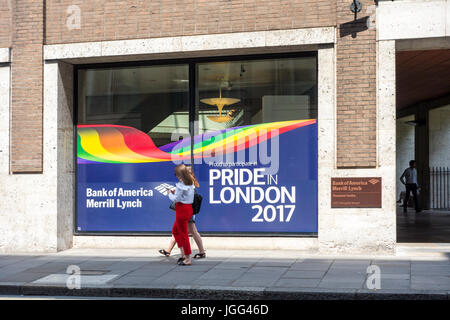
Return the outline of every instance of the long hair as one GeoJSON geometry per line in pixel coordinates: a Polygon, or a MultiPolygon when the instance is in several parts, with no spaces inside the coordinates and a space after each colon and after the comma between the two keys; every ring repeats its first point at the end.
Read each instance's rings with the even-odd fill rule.
{"type": "Polygon", "coordinates": [[[186,168],[187,167],[183,164],[182,164],[175,166],[175,175],[186,185],[192,185],[193,183],[193,179],[191,175],[186,168]]]}
{"type": "Polygon", "coordinates": [[[192,166],[189,165],[185,167],[191,176],[193,180],[193,185],[194,183],[195,188],[199,188],[199,184],[197,179],[193,171],[192,166]]]}

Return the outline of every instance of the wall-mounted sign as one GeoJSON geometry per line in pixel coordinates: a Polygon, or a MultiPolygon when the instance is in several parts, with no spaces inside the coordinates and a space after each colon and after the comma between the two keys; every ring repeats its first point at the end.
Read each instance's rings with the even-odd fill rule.
{"type": "Polygon", "coordinates": [[[382,181],[381,177],[353,177],[349,178],[331,178],[331,208],[382,208],[382,187],[381,189],[382,181]]]}

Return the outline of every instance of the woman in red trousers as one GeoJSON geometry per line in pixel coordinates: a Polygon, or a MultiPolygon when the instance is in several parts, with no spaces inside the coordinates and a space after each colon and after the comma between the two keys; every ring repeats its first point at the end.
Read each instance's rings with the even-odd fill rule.
{"type": "Polygon", "coordinates": [[[169,199],[176,202],[176,220],[173,226],[172,233],[181,251],[181,255],[184,259],[180,258],[177,263],[180,265],[191,265],[191,250],[188,231],[188,221],[192,218],[193,214],[192,204],[194,199],[194,185],[192,177],[187,170],[186,166],[182,164],[175,167],[175,175],[179,180],[175,190],[169,190],[169,199]]]}
{"type": "MultiPolygon", "coordinates": [[[[206,258],[206,254],[201,236],[196,227],[195,220],[195,214],[189,221],[188,224],[188,229],[189,233],[193,238],[200,252],[193,256],[194,259],[199,259],[206,258]]],[[[176,243],[174,237],[172,237],[167,248],[167,252],[164,248],[157,251],[168,258],[176,243]]],[[[195,189],[199,189],[199,184],[192,169],[192,166],[187,166],[186,164],[186,168],[191,175],[193,180],[193,182],[195,189]]],[[[181,260],[185,259],[182,256],[181,260]]]]}

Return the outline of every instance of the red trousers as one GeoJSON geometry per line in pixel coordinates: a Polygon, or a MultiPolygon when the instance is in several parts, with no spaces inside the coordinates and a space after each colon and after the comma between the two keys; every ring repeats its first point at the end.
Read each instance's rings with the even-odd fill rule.
{"type": "Polygon", "coordinates": [[[176,241],[179,248],[182,247],[185,255],[189,255],[192,253],[190,245],[188,229],[188,222],[192,217],[193,213],[192,204],[184,204],[180,202],[176,202],[176,218],[175,222],[173,226],[172,233],[176,241]]]}

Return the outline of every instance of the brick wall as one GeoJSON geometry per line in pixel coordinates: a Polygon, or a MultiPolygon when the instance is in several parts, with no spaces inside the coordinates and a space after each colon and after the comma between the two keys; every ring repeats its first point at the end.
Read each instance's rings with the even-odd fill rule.
{"type": "Polygon", "coordinates": [[[28,0],[16,0],[13,18],[13,38],[11,62],[12,79],[11,84],[11,109],[11,171],[16,173],[25,172],[42,172],[42,123],[43,115],[42,111],[43,105],[42,95],[43,81],[43,62],[42,57],[44,5],[42,1],[28,0]]]}
{"type": "Polygon", "coordinates": [[[0,48],[9,47],[11,46],[11,38],[12,34],[11,29],[11,25],[12,21],[11,12],[12,4],[13,6],[12,0],[0,0],[0,48]]]}
{"type": "Polygon", "coordinates": [[[363,167],[376,167],[376,161],[376,33],[375,29],[368,29],[365,18],[369,15],[367,8],[375,3],[370,0],[361,0],[363,8],[357,17],[357,22],[351,23],[354,19],[354,15],[350,10],[350,1],[337,0],[337,19],[338,29],[336,50],[337,60],[337,142],[337,166],[342,168],[363,167]]]}
{"type": "Polygon", "coordinates": [[[329,26],[335,26],[335,0],[183,0],[130,0],[126,1],[98,0],[48,0],[46,6],[46,44],[142,38],[239,32],[329,26]],[[81,24],[79,29],[71,29],[67,27],[67,19],[74,15],[66,12],[71,4],[79,7],[81,12],[80,19],[81,24]]]}
{"type": "MultiPolygon", "coordinates": [[[[337,167],[376,167],[376,51],[375,30],[364,30],[366,20],[351,24],[355,16],[349,10],[350,0],[183,0],[164,0],[156,1],[134,0],[52,0],[44,1],[21,0],[15,1],[6,0],[7,6],[0,7],[0,46],[7,47],[12,42],[12,133],[11,168],[13,172],[38,172],[42,170],[42,92],[43,80],[42,43],[48,44],[189,35],[329,26],[338,25],[338,39],[336,47],[337,62],[337,167]],[[68,18],[76,18],[76,11],[68,11],[71,5],[76,5],[80,10],[80,28],[68,28],[68,18]],[[11,24],[9,5],[15,6],[11,24]]],[[[367,17],[366,9],[374,3],[370,0],[363,0],[363,10],[357,18],[367,17]]]]}

